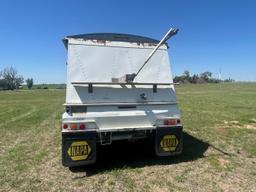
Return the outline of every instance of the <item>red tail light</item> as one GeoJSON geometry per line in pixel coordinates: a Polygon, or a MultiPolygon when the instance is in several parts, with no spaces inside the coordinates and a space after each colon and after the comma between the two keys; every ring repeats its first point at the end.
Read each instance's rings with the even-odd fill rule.
{"type": "Polygon", "coordinates": [[[164,125],[168,125],[169,124],[169,120],[167,119],[164,120],[164,125]]]}
{"type": "Polygon", "coordinates": [[[165,119],[164,121],[164,125],[175,125],[180,124],[180,119],[165,119]]]}
{"type": "Polygon", "coordinates": [[[84,130],[86,128],[85,124],[80,124],[79,128],[82,130],[84,130]]]}
{"type": "Polygon", "coordinates": [[[165,120],[164,121],[164,125],[176,125],[176,119],[167,119],[165,120]]]}
{"type": "Polygon", "coordinates": [[[92,129],[96,129],[97,127],[95,123],[93,122],[94,123],[90,122],[89,123],[87,122],[74,122],[72,123],[66,122],[62,124],[62,129],[64,129],[68,131],[72,131],[70,130],[76,131],[83,130],[92,129]]]}

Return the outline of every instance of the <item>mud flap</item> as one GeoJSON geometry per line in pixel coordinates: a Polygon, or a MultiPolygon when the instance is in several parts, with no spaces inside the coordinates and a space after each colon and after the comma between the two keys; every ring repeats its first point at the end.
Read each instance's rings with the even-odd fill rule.
{"type": "Polygon", "coordinates": [[[62,163],[64,166],[71,167],[85,165],[91,164],[95,163],[96,159],[96,132],[81,132],[77,133],[62,133],[62,163]]]}
{"type": "Polygon", "coordinates": [[[183,142],[183,137],[182,126],[178,126],[176,127],[157,127],[155,137],[155,151],[157,156],[168,156],[180,154],[182,152],[183,142]]]}

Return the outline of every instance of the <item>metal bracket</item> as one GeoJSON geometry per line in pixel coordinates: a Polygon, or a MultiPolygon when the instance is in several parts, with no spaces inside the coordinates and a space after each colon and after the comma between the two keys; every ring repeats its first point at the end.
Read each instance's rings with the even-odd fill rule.
{"type": "Polygon", "coordinates": [[[92,83],[89,83],[88,86],[88,93],[92,93],[93,91],[93,87],[92,83]]]}
{"type": "Polygon", "coordinates": [[[153,84],[153,93],[156,93],[157,91],[157,84],[153,84]]]}
{"type": "Polygon", "coordinates": [[[99,134],[100,136],[100,141],[101,145],[108,145],[112,143],[112,132],[103,132],[99,134]]]}

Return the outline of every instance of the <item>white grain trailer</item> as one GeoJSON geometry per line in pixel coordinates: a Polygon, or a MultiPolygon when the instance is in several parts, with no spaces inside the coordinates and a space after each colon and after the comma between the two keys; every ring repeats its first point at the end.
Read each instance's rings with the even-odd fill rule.
{"type": "Polygon", "coordinates": [[[104,33],[87,34],[67,36],[63,41],[68,53],[67,60],[67,80],[65,110],[62,121],[62,161],[64,166],[70,167],[91,164],[96,161],[97,148],[95,144],[108,145],[117,140],[135,140],[150,137],[154,138],[156,155],[161,156],[168,156],[182,153],[182,126],[173,83],[170,66],[166,40],[178,32],[172,28],[162,41],[135,35],[104,33]]]}

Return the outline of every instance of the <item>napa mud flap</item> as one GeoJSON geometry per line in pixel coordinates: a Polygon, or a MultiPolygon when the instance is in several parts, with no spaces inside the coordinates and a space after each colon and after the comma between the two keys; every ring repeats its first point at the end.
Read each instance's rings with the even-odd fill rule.
{"type": "Polygon", "coordinates": [[[96,160],[96,132],[80,132],[78,133],[62,133],[62,163],[64,166],[71,167],[84,165],[93,164],[96,160]]]}
{"type": "Polygon", "coordinates": [[[157,156],[168,156],[180,154],[182,152],[183,142],[183,137],[182,126],[178,126],[176,127],[157,127],[155,137],[155,151],[157,156]]]}

